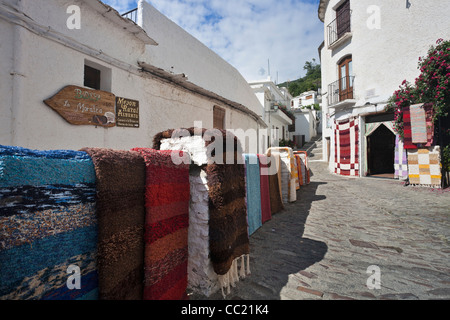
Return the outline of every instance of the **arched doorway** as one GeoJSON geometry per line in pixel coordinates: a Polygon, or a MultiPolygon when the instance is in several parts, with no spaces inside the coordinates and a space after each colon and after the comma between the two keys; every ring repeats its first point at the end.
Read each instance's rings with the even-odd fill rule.
{"type": "Polygon", "coordinates": [[[395,138],[395,134],[383,124],[382,124],[367,137],[367,153],[368,175],[373,176],[377,176],[389,178],[394,178],[395,138]]]}

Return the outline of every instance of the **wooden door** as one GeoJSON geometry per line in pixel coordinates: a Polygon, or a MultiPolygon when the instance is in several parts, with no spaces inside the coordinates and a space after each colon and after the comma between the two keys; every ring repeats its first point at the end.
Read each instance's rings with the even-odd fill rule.
{"type": "Polygon", "coordinates": [[[352,57],[348,57],[343,60],[339,65],[339,101],[343,101],[347,99],[353,99],[353,92],[352,61],[352,57]]]}

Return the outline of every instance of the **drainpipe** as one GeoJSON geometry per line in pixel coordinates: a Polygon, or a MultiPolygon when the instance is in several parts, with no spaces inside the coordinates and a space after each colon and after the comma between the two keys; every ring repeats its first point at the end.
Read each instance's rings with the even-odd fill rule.
{"type": "MultiPolygon", "coordinates": [[[[16,146],[23,142],[16,136],[25,128],[21,127],[23,110],[25,106],[23,102],[25,94],[25,65],[23,49],[26,39],[26,30],[17,23],[14,27],[13,65],[10,75],[12,76],[12,87],[11,124],[11,145],[16,146]]],[[[19,2],[17,9],[22,13],[22,2],[19,2]]]]}

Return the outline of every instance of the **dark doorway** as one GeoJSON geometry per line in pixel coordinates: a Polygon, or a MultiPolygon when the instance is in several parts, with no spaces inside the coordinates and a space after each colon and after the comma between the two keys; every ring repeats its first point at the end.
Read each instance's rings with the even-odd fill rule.
{"type": "Polygon", "coordinates": [[[381,125],[367,138],[368,174],[371,175],[378,175],[390,178],[394,177],[395,136],[385,125],[381,125]]]}

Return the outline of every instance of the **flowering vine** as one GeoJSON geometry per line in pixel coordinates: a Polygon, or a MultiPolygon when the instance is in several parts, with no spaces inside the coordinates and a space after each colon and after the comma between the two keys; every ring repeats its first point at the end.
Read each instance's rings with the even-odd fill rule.
{"type": "Polygon", "coordinates": [[[405,80],[402,83],[398,90],[394,92],[390,99],[387,107],[394,110],[395,120],[394,126],[397,133],[403,138],[403,107],[418,103],[428,103],[433,105],[433,122],[441,116],[447,116],[450,108],[450,41],[445,41],[442,39],[438,39],[435,46],[430,48],[426,57],[420,57],[418,68],[421,72],[418,78],[416,78],[414,86],[405,80]]]}
{"type": "Polygon", "coordinates": [[[450,108],[450,86],[449,82],[450,76],[450,41],[445,41],[440,38],[437,42],[435,47],[433,46],[429,49],[427,58],[419,58],[419,68],[421,72],[419,76],[415,81],[419,103],[433,103],[435,114],[434,120],[441,116],[447,116],[450,108]]]}

